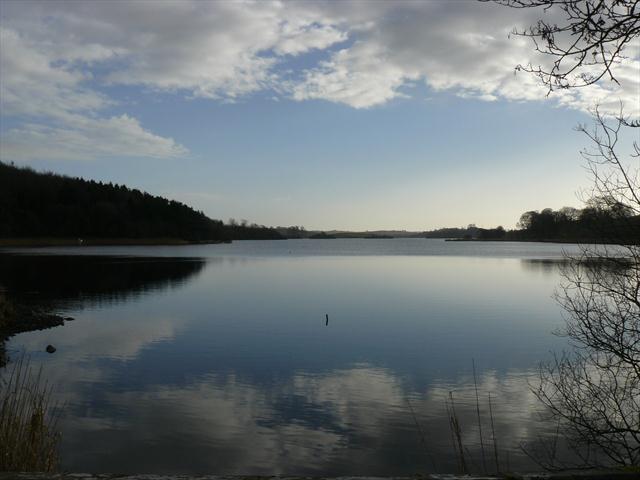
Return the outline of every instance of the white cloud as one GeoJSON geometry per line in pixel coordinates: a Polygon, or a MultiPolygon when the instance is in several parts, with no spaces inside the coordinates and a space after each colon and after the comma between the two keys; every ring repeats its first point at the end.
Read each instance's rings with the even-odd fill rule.
{"type": "Polygon", "coordinates": [[[108,77],[108,81],[120,84],[144,85],[162,90],[184,90],[197,97],[232,99],[254,92],[273,87],[278,78],[275,68],[284,55],[299,55],[315,49],[324,49],[347,39],[346,32],[326,23],[326,18],[279,2],[238,1],[234,2],[163,2],[150,9],[139,3],[131,6],[131,15],[126,18],[103,10],[102,17],[122,29],[122,36],[110,48],[126,48],[128,52],[126,65],[113,71],[108,77]]]}
{"type": "Polygon", "coordinates": [[[51,58],[66,61],[113,61],[101,80],[114,84],[144,85],[154,89],[186,91],[191,95],[212,98],[234,98],[269,87],[275,81],[273,68],[281,56],[302,54],[314,49],[324,49],[347,38],[345,32],[332,25],[318,12],[308,12],[303,8],[278,2],[248,1],[223,2],[172,1],[150,3],[133,1],[115,8],[109,3],[70,4],[58,2],[37,3],[31,8],[13,8],[11,12],[15,17],[11,23],[19,26],[46,46],[51,58]],[[48,37],[42,38],[42,24],[35,25],[28,19],[36,14],[48,19],[48,37]],[[80,45],[91,46],[84,56],[77,50],[80,45]],[[53,48],[49,43],[53,37],[63,48],[53,48]]]}
{"type": "Polygon", "coordinates": [[[79,158],[87,155],[86,145],[95,144],[91,158],[107,155],[170,157],[183,155],[187,150],[173,140],[149,132],[123,111],[124,107],[97,90],[96,85],[145,87],[149,91],[173,92],[188,97],[232,101],[262,90],[298,100],[321,99],[361,108],[372,107],[408,95],[406,87],[422,82],[435,91],[451,91],[460,96],[483,100],[548,101],[569,108],[587,110],[596,102],[615,109],[622,98],[632,115],[640,114],[637,98],[640,88],[639,47],[632,45],[616,71],[621,86],[606,81],[592,87],[559,92],[549,96],[534,76],[523,73],[514,76],[515,65],[548,61],[536,55],[528,39],[508,37],[513,28],[534,24],[540,15],[555,15],[535,9],[511,9],[490,3],[438,1],[426,2],[300,2],[247,0],[232,2],[164,1],[154,2],[135,1],[118,4],[118,8],[107,2],[3,2],[1,24],[1,102],[3,117],[19,119],[16,127],[4,133],[2,155],[18,158],[79,158]],[[107,106],[121,109],[117,115],[105,114],[107,106]],[[113,142],[115,133],[127,131],[121,142],[113,142]],[[305,55],[305,61],[295,64],[289,60],[305,55]],[[74,124],[82,116],[82,127],[74,124]]]}
{"type": "Polygon", "coordinates": [[[25,161],[37,159],[66,160],[86,160],[118,156],[164,158],[180,157],[188,153],[186,148],[178,144],[172,139],[159,136],[144,129],[136,119],[125,115],[97,119],[81,116],[74,116],[73,121],[65,122],[62,127],[57,127],[40,124],[24,124],[19,128],[11,129],[3,135],[0,150],[0,157],[17,161],[25,161]]]}
{"type": "MultiPolygon", "coordinates": [[[[454,460],[451,450],[448,419],[445,403],[454,391],[457,418],[460,422],[463,443],[471,456],[480,458],[474,383],[472,378],[457,378],[451,384],[431,383],[422,391],[410,390],[393,372],[365,365],[319,374],[301,372],[285,378],[268,388],[232,372],[214,372],[191,378],[183,385],[160,384],[146,385],[144,389],[118,389],[105,395],[106,408],[65,416],[62,427],[70,439],[85,439],[91,434],[94,457],[127,464],[132,448],[137,448],[142,456],[154,455],[162,445],[174,448],[169,442],[177,437],[182,438],[195,448],[202,444],[226,455],[186,455],[201,470],[220,470],[230,473],[291,473],[303,468],[308,472],[319,474],[331,468],[343,468],[346,474],[366,464],[373,472],[388,467],[388,457],[379,453],[395,449],[413,452],[423,447],[415,422],[428,434],[425,440],[438,468],[450,469],[454,460]],[[114,434],[121,444],[115,451],[103,448],[104,442],[113,442],[114,434]],[[154,449],[139,448],[153,438],[154,449]],[[292,408],[291,399],[296,399],[300,406],[292,408]],[[361,445],[368,445],[367,451],[358,451],[361,445]],[[162,433],[171,430],[171,439],[162,433]],[[357,452],[358,457],[355,463],[352,456],[357,452]]],[[[500,455],[509,450],[511,461],[522,468],[533,466],[516,445],[540,438],[552,438],[555,432],[554,423],[541,421],[542,409],[528,386],[528,381],[536,381],[534,372],[511,371],[501,377],[490,371],[477,379],[484,425],[488,429],[487,392],[492,393],[497,438],[501,439],[500,455]]],[[[74,362],[75,377],[95,382],[100,380],[90,362],[74,362]]],[[[82,403],[71,395],[77,394],[72,390],[64,399],[71,404],[82,403]]]]}
{"type": "Polygon", "coordinates": [[[74,112],[90,112],[105,108],[110,102],[106,97],[81,86],[85,76],[81,72],[52,67],[53,58],[14,30],[2,27],[0,31],[0,104],[4,115],[11,116],[50,117],[62,120],[74,112]]]}
{"type": "Polygon", "coordinates": [[[419,75],[401,68],[388,61],[387,57],[380,47],[373,44],[357,42],[354,46],[339,51],[333,55],[329,61],[322,62],[319,67],[306,72],[303,82],[294,86],[292,95],[295,100],[322,99],[347,104],[355,108],[364,108],[383,103],[401,95],[398,89],[404,85],[408,80],[417,79],[419,75]]]}
{"type": "Polygon", "coordinates": [[[317,25],[305,23],[295,25],[287,21],[282,26],[282,37],[276,45],[274,51],[278,54],[289,55],[295,55],[306,52],[311,49],[325,49],[335,44],[347,40],[347,34],[330,25],[317,25]]]}
{"type": "Polygon", "coordinates": [[[476,2],[395,2],[393,11],[378,11],[376,17],[369,21],[369,27],[361,30],[352,46],[334,53],[329,60],[306,72],[302,82],[293,88],[293,97],[299,100],[318,98],[345,103],[356,108],[366,108],[385,103],[392,99],[403,95],[402,87],[418,79],[436,91],[450,90],[463,97],[491,101],[501,98],[518,101],[550,100],[567,107],[586,110],[599,103],[606,107],[611,103],[616,110],[620,98],[626,103],[631,113],[638,115],[640,111],[637,100],[640,86],[640,64],[636,48],[629,48],[626,53],[630,57],[617,66],[616,73],[621,86],[606,81],[592,87],[554,93],[547,97],[548,90],[532,75],[524,73],[515,74],[515,65],[548,62],[548,58],[541,57],[533,51],[533,44],[526,38],[508,36],[514,28],[534,24],[542,11],[533,9],[511,9],[491,4],[476,2]]]}
{"type": "Polygon", "coordinates": [[[274,69],[279,57],[298,55],[316,49],[324,49],[347,38],[345,32],[323,22],[322,18],[277,2],[132,2],[113,8],[112,4],[97,2],[82,4],[62,2],[3,3],[0,81],[2,116],[17,121],[17,126],[2,132],[0,155],[3,160],[58,159],[90,159],[108,156],[159,157],[178,157],[187,153],[187,149],[173,140],[145,130],[138,120],[126,114],[104,115],[105,108],[115,106],[125,108],[89,86],[93,82],[104,85],[142,85],[152,90],[177,91],[187,96],[230,100],[274,86],[277,80],[274,69]]]}
{"type": "MultiPolygon", "coordinates": [[[[110,117],[100,116],[98,112],[113,104],[111,100],[83,85],[87,73],[53,66],[55,56],[24,38],[14,30],[2,28],[0,32],[0,106],[3,116],[16,117],[22,120],[16,127],[3,131],[0,144],[0,160],[25,161],[37,159],[64,160],[84,160],[115,156],[169,158],[185,155],[187,150],[172,139],[159,136],[144,129],[136,119],[125,114],[110,117]]],[[[85,53],[93,58],[102,57],[103,49],[90,47],[85,53]]],[[[73,51],[71,59],[80,58],[73,51]]]]}

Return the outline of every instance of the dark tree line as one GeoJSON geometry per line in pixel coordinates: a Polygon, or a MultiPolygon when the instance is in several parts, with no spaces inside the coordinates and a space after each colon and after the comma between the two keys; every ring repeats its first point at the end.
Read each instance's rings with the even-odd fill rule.
{"type": "Polygon", "coordinates": [[[470,224],[466,228],[462,227],[458,228],[454,227],[443,228],[435,230],[424,232],[425,238],[438,238],[453,239],[476,240],[504,240],[508,232],[501,226],[495,227],[497,228],[487,229],[478,227],[474,224],[470,224]]]}
{"type": "Polygon", "coordinates": [[[640,243],[640,215],[623,203],[602,196],[591,198],[584,209],[565,207],[558,210],[547,208],[540,211],[528,211],[522,214],[515,230],[506,230],[501,226],[490,229],[481,228],[471,224],[466,227],[445,228],[424,232],[425,238],[436,238],[478,240],[544,241],[551,241],[585,243],[621,243],[633,245],[640,243]]]}
{"type": "Polygon", "coordinates": [[[590,200],[585,208],[577,209],[570,207],[564,207],[555,211],[549,208],[538,211],[529,211],[522,214],[518,223],[519,230],[509,232],[508,237],[514,240],[550,240],[601,243],[618,243],[637,244],[640,240],[640,217],[623,204],[610,202],[605,199],[596,197],[590,200]]]}
{"type": "Polygon", "coordinates": [[[225,241],[239,239],[278,239],[282,236],[274,229],[256,225],[236,224],[225,225],[222,221],[208,218],[205,214],[179,202],[120,185],[33,171],[28,168],[20,168],[0,162],[0,238],[132,238],[167,238],[191,241],[225,241]]]}

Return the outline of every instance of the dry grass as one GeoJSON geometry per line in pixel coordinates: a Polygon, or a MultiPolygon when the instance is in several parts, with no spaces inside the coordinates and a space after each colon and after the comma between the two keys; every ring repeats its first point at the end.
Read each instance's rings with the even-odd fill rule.
{"type": "Polygon", "coordinates": [[[55,429],[59,415],[59,409],[50,403],[51,389],[42,378],[40,369],[36,374],[30,366],[28,359],[22,356],[0,382],[0,471],[25,472],[31,471],[46,472],[54,471],[58,464],[58,446],[60,435],[55,429]]]}

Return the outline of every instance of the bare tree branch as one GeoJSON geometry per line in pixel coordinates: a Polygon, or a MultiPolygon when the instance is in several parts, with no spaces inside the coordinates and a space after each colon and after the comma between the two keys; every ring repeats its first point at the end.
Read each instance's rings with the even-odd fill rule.
{"type": "Polygon", "coordinates": [[[581,255],[570,257],[562,269],[563,281],[555,297],[566,312],[565,326],[559,333],[567,338],[573,350],[541,366],[539,383],[534,392],[561,424],[570,444],[586,466],[601,466],[607,464],[638,465],[640,461],[640,233],[640,187],[637,143],[633,144],[632,160],[636,161],[635,167],[624,163],[619,152],[623,128],[627,128],[622,113],[622,105],[619,117],[607,118],[597,108],[593,111],[595,126],[591,129],[584,125],[577,128],[592,141],[592,148],[582,152],[593,178],[593,189],[589,192],[588,205],[615,213],[616,228],[600,234],[603,244],[583,246],[581,255]],[[636,228],[638,241],[629,244],[629,228],[636,228]]]}
{"type": "Polygon", "coordinates": [[[513,35],[531,38],[536,51],[552,59],[552,65],[547,68],[530,63],[516,66],[516,70],[535,74],[549,88],[549,92],[554,90],[588,86],[604,79],[619,83],[614,73],[614,66],[624,58],[623,50],[640,35],[640,0],[490,0],[502,5],[523,9],[539,8],[545,13],[560,11],[564,18],[561,24],[554,23],[550,20],[541,19],[534,25],[522,30],[513,30],[513,35]]]}

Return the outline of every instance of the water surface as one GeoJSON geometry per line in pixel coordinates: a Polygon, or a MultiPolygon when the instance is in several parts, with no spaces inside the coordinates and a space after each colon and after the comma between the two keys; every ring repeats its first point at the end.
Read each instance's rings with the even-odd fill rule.
{"type": "Polygon", "coordinates": [[[528,387],[538,363],[564,344],[550,332],[562,324],[561,312],[551,296],[559,281],[558,262],[572,245],[496,242],[448,242],[424,239],[241,241],[228,245],[50,248],[4,250],[0,255],[0,284],[12,294],[48,303],[76,319],[63,327],[18,335],[8,343],[12,356],[26,350],[55,386],[55,398],[65,404],[61,457],[64,470],[100,472],[345,475],[352,474],[404,475],[457,469],[445,404],[452,392],[472,468],[482,470],[472,368],[475,359],[487,460],[494,455],[487,400],[491,392],[499,457],[503,469],[534,469],[518,446],[552,433],[554,427],[540,420],[541,410],[528,387]],[[47,343],[58,348],[54,355],[43,353],[47,343]]]}

